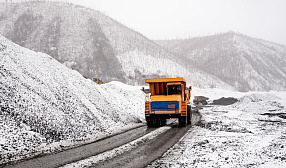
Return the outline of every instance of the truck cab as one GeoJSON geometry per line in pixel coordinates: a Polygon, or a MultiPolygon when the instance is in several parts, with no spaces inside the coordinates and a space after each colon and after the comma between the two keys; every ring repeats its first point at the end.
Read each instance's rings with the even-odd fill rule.
{"type": "Polygon", "coordinates": [[[149,93],[146,94],[145,105],[145,116],[148,127],[156,127],[160,126],[165,125],[166,119],[173,118],[178,118],[179,122],[179,126],[185,126],[191,123],[191,107],[189,103],[190,97],[191,86],[187,87],[186,82],[183,78],[160,78],[156,79],[146,79],[145,82],[149,84],[149,93]]]}

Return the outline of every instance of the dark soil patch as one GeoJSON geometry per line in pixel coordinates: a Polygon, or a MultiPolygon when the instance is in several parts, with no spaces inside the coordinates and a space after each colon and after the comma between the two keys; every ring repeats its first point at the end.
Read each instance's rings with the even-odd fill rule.
{"type": "Polygon", "coordinates": [[[213,101],[212,105],[228,105],[233,104],[238,101],[238,99],[231,97],[227,97],[229,98],[222,97],[222,98],[214,100],[213,101]]]}
{"type": "MultiPolygon", "coordinates": [[[[281,118],[286,119],[286,113],[264,113],[260,115],[267,115],[270,116],[268,117],[277,116],[281,118]]],[[[269,109],[269,111],[270,111],[270,110],[269,109]]]]}

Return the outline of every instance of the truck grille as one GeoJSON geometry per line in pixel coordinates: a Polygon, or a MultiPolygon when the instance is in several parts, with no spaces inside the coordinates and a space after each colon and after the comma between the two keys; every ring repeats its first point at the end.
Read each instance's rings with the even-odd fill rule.
{"type": "Polygon", "coordinates": [[[177,101],[153,101],[155,102],[151,102],[151,110],[154,111],[164,111],[173,110],[171,111],[179,110],[179,102],[177,101]]]}

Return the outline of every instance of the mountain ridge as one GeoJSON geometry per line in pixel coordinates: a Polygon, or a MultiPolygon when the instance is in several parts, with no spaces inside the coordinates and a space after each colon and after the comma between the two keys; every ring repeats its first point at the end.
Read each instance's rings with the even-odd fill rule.
{"type": "Polygon", "coordinates": [[[195,86],[202,87],[217,87],[231,89],[233,88],[221,81],[217,78],[191,66],[182,64],[169,52],[144,36],[140,33],[134,31],[111,18],[97,11],[87,8],[81,6],[58,2],[28,2],[24,3],[10,4],[0,7],[0,15],[2,19],[0,21],[0,33],[14,42],[35,51],[43,52],[48,54],[67,66],[78,71],[83,75],[89,78],[94,77],[102,78],[106,82],[114,80],[118,80],[130,84],[145,84],[145,78],[164,77],[171,77],[184,76],[188,82],[195,86]]]}
{"type": "Polygon", "coordinates": [[[286,48],[284,45],[273,43],[259,39],[253,38],[239,33],[231,32],[221,34],[203,37],[191,38],[193,39],[162,41],[155,41],[168,50],[172,50],[175,55],[183,60],[190,62],[192,65],[205,72],[216,76],[223,81],[233,86],[240,91],[244,91],[255,90],[259,91],[268,90],[286,90],[286,48]]]}

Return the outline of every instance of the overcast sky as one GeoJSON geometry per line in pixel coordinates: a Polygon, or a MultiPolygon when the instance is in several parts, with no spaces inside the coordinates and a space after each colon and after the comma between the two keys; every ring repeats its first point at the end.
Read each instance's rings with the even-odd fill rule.
{"type": "Polygon", "coordinates": [[[221,32],[236,31],[253,37],[260,38],[286,45],[286,0],[61,0],[71,2],[99,10],[112,18],[152,39],[163,39],[184,38],[209,35],[221,32]]]}

